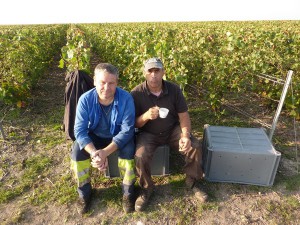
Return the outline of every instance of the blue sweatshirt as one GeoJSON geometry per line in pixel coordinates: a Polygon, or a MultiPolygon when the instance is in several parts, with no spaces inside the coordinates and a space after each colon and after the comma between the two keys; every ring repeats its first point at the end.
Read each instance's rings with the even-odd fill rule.
{"type": "MultiPolygon", "coordinates": [[[[112,141],[117,144],[119,150],[123,148],[134,136],[135,112],[134,102],[132,96],[126,91],[118,87],[117,87],[114,99],[111,113],[110,126],[110,132],[113,137],[112,141]]],[[[75,120],[74,131],[75,137],[81,149],[82,149],[88,144],[93,141],[89,137],[88,133],[94,131],[97,127],[99,123],[100,119],[103,115],[100,104],[98,100],[98,95],[95,87],[80,96],[77,107],[75,120]]]]}

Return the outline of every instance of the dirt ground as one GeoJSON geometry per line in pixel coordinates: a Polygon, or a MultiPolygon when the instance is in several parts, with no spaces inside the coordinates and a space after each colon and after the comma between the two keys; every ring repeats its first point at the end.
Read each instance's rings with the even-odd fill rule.
{"type": "MultiPolygon", "coordinates": [[[[235,185],[224,183],[208,186],[214,188],[214,197],[206,207],[203,207],[203,211],[196,215],[191,220],[191,224],[283,224],[300,224],[300,196],[299,189],[295,191],[288,191],[283,183],[276,183],[277,184],[270,188],[263,188],[249,187],[249,185],[235,185]],[[287,206],[290,196],[298,200],[298,205],[293,207],[287,206]]],[[[134,224],[138,225],[163,224],[186,224],[183,222],[178,223],[176,219],[183,211],[174,211],[173,216],[152,219],[142,214],[135,213],[127,215],[123,213],[121,207],[117,209],[108,207],[95,207],[102,204],[101,198],[95,200],[92,206],[96,209],[90,216],[82,217],[78,212],[73,202],[61,205],[57,203],[48,204],[42,207],[33,206],[25,201],[27,197],[26,193],[6,203],[0,205],[0,224],[32,224],[36,225],[53,224],[68,224],[72,225],[95,224],[110,224],[101,219],[105,216],[123,218],[118,224],[134,224]]],[[[59,107],[64,104],[63,99],[65,83],[64,79],[65,73],[54,66],[40,83],[36,91],[39,95],[35,96],[36,100],[35,104],[44,104],[44,109],[34,113],[49,113],[51,109],[59,107]],[[39,102],[38,98],[43,98],[43,102],[39,102]]],[[[25,157],[35,151],[40,151],[40,145],[34,145],[29,141],[34,132],[28,129],[27,141],[15,143],[1,141],[2,150],[0,154],[1,160],[7,159],[9,154],[14,154],[15,160],[25,157]]],[[[68,161],[63,160],[69,153],[70,140],[54,146],[53,150],[58,156],[53,168],[53,173],[67,173],[69,168],[68,161]]],[[[151,201],[151,206],[148,212],[155,214],[155,212],[160,210],[160,204],[165,204],[175,201],[170,193],[173,191],[169,185],[161,185],[154,196],[151,201]]],[[[297,173],[295,163],[293,160],[282,158],[278,171],[279,177],[290,176],[295,176],[297,173]]],[[[189,202],[189,206],[196,206],[197,204],[189,193],[184,191],[183,201],[189,202]]],[[[13,129],[22,129],[22,127],[15,128],[13,121],[7,122],[4,121],[4,127],[6,131],[13,129]]],[[[48,132],[41,128],[40,132],[48,132]]],[[[1,182],[6,178],[1,177],[1,182]]],[[[65,135],[61,131],[59,135],[65,135]]],[[[51,182],[51,179],[44,181],[51,182]]],[[[33,120],[35,115],[31,115],[33,120]]]]}

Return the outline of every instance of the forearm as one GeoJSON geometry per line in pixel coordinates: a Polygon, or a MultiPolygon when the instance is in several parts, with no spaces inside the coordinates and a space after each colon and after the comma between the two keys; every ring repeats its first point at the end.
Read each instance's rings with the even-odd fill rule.
{"type": "Polygon", "coordinates": [[[86,152],[88,152],[91,156],[92,159],[95,155],[99,155],[101,159],[101,157],[107,157],[111,154],[118,149],[118,147],[116,143],[112,142],[106,147],[102,149],[101,150],[95,148],[94,144],[92,142],[88,144],[84,148],[86,152]],[[97,151],[99,150],[99,152],[97,151]]]}
{"type": "Polygon", "coordinates": [[[179,113],[180,125],[182,132],[182,137],[188,137],[189,139],[191,132],[191,125],[190,118],[188,112],[183,112],[185,113],[179,113]]]}
{"type": "Polygon", "coordinates": [[[112,141],[108,146],[102,149],[103,152],[104,150],[106,157],[113,153],[114,152],[118,149],[118,147],[116,143],[112,141]]]}
{"type": "Polygon", "coordinates": [[[140,128],[144,126],[149,120],[149,118],[147,116],[147,112],[146,112],[140,116],[137,118],[136,117],[135,127],[140,128]]]}
{"type": "Polygon", "coordinates": [[[135,127],[140,128],[144,126],[149,120],[154,120],[158,118],[159,112],[159,108],[158,106],[154,106],[154,107],[149,108],[147,111],[138,117],[136,118],[135,127]]]}
{"type": "Polygon", "coordinates": [[[84,150],[90,154],[90,155],[97,150],[92,142],[88,143],[84,148],[84,150]]]}

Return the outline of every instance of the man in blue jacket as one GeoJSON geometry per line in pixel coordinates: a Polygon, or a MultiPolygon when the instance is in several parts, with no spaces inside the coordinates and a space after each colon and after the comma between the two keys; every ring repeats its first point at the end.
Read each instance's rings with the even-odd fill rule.
{"type": "Polygon", "coordinates": [[[78,185],[78,190],[81,209],[81,213],[87,213],[90,207],[92,190],[90,174],[91,165],[100,170],[104,170],[107,166],[107,157],[118,149],[118,165],[120,174],[123,178],[122,186],[123,194],[123,208],[126,213],[130,212],[134,210],[134,199],[133,201],[135,176],[134,170],[135,166],[134,161],[135,148],[134,141],[134,134],[135,112],[133,99],[131,95],[117,86],[118,82],[118,69],[113,65],[106,63],[101,63],[96,66],[94,73],[94,83],[95,87],[82,95],[79,99],[77,107],[74,129],[75,139],[72,148],[72,166],[78,185]]]}

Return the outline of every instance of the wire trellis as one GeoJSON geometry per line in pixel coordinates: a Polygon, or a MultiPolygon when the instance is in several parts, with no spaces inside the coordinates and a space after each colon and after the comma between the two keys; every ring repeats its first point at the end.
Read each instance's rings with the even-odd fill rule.
{"type": "MultiPolygon", "coordinates": [[[[265,96],[258,95],[257,93],[250,93],[254,96],[253,98],[257,103],[257,99],[265,99],[279,103],[278,104],[277,109],[273,118],[273,122],[268,118],[261,118],[265,115],[271,113],[266,111],[261,113],[256,113],[260,118],[248,112],[243,108],[238,107],[242,105],[237,104],[237,102],[251,102],[251,96],[249,93],[242,95],[238,94],[234,100],[234,95],[231,93],[227,94],[229,95],[223,99],[221,103],[228,108],[235,111],[240,114],[250,119],[254,122],[257,123],[266,128],[269,129],[269,138],[271,141],[278,119],[288,88],[290,88],[292,97],[292,104],[294,107],[294,98],[292,82],[292,75],[293,71],[289,70],[286,77],[286,80],[271,75],[260,73],[262,74],[253,74],[253,76],[257,76],[258,78],[262,78],[274,83],[284,85],[280,100],[278,100],[265,96]],[[270,123],[266,122],[268,119],[270,123]]],[[[295,148],[296,168],[298,174],[299,172],[299,164],[298,153],[297,128],[296,124],[297,122],[295,117],[293,117],[293,138],[295,148]]],[[[209,94],[207,90],[199,90],[199,88],[192,85],[188,86],[198,91],[205,95],[209,94]]],[[[260,104],[252,104],[251,107],[253,107],[255,112],[260,112],[256,109],[261,109],[260,104]]]]}
{"type": "MultiPolygon", "coordinates": [[[[297,173],[299,173],[299,166],[298,151],[298,145],[297,134],[296,119],[297,118],[293,117],[293,123],[294,137],[295,149],[295,153],[297,168],[297,173]]],[[[292,99],[292,103],[293,107],[295,105],[294,98],[293,88],[293,84],[291,81],[291,87],[292,99]]]]}

